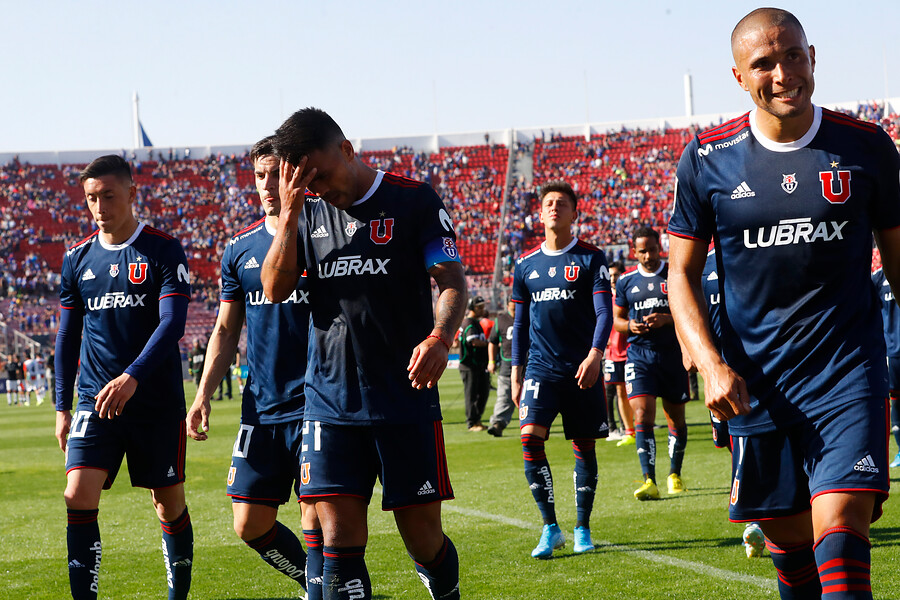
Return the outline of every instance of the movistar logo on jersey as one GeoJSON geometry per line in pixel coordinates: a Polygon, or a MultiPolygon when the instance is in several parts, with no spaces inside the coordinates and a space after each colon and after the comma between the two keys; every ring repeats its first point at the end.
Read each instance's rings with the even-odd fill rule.
{"type": "Polygon", "coordinates": [[[760,247],[779,246],[802,243],[813,243],[817,241],[826,241],[843,240],[842,231],[849,221],[838,222],[834,221],[812,224],[811,218],[788,219],[780,220],[777,225],[759,228],[754,232],[748,229],[744,230],[743,235],[745,248],[754,249],[760,247]]]}
{"type": "Polygon", "coordinates": [[[532,292],[532,300],[535,302],[562,300],[569,300],[574,298],[575,290],[568,290],[555,287],[553,288],[549,288],[536,292],[532,292]]]}
{"type": "MultiPolygon", "coordinates": [[[[309,297],[309,292],[304,290],[297,290],[296,288],[288,298],[281,302],[281,304],[309,304],[308,295],[309,297]]],[[[271,300],[266,297],[263,291],[260,290],[247,293],[247,305],[256,306],[268,304],[272,304],[271,300]]]]}
{"type": "Polygon", "coordinates": [[[635,303],[633,307],[635,311],[638,311],[647,309],[651,309],[659,307],[669,307],[668,298],[650,298],[645,300],[635,303]]]}
{"type": "Polygon", "coordinates": [[[698,156],[707,156],[715,149],[717,150],[727,148],[735,145],[743,141],[749,137],[749,131],[745,131],[740,135],[733,139],[718,143],[714,145],[708,142],[705,147],[698,148],[698,156]]]}
{"type": "Polygon", "coordinates": [[[123,292],[111,292],[100,296],[87,299],[87,305],[88,309],[93,311],[113,308],[117,309],[120,308],[145,306],[144,300],[148,294],[126,294],[123,292]]]}
{"type": "Polygon", "coordinates": [[[387,275],[387,266],[391,259],[368,259],[362,260],[361,255],[340,257],[335,261],[324,262],[319,264],[319,277],[325,278],[361,275],[376,275],[380,274],[387,275]]]}

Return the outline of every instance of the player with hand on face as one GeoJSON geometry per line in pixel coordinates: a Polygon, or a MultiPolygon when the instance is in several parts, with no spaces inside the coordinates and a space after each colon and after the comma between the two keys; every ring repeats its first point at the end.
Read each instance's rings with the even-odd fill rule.
{"type": "Polygon", "coordinates": [[[706,404],[717,418],[728,421],[733,444],[730,520],[737,522],[759,520],[776,569],[781,598],[871,598],[869,524],[879,517],[888,489],[886,401],[888,389],[879,301],[870,277],[873,233],[882,254],[884,276],[893,285],[900,283],[900,158],[890,137],[879,127],[813,105],[815,54],[797,17],[782,9],[760,8],[743,17],[732,31],[733,76],[757,106],[750,112],[697,135],[685,148],[678,167],[674,210],[670,224],[670,298],[678,332],[705,382],[706,404]],[[709,240],[715,240],[721,295],[721,355],[716,347],[706,317],[700,280],[709,240]]]}
{"type": "Polygon", "coordinates": [[[595,441],[609,434],[602,378],[603,355],[612,325],[609,275],[605,257],[601,250],[574,237],[571,228],[577,216],[577,196],[569,184],[558,180],[544,185],[541,190],[540,222],[544,225],[545,239],[541,246],[523,255],[516,261],[512,299],[516,304],[512,353],[512,398],[518,406],[526,478],[544,522],[541,538],[532,553],[532,557],[546,559],[566,542],[557,521],[552,476],[544,448],[550,427],[558,414],[562,414],[566,440],[570,438],[575,458],[576,517],[574,551],[580,554],[594,549],[590,534],[590,519],[598,476],[595,441]]]}
{"type": "Polygon", "coordinates": [[[459,599],[459,562],[456,549],[442,528],[441,501],[453,498],[445,456],[437,383],[447,364],[449,345],[463,317],[466,304],[465,278],[456,247],[452,221],[438,195],[424,183],[374,170],[363,163],[335,121],[323,111],[309,107],[295,113],[276,131],[274,147],[281,160],[279,196],[281,200],[278,227],[261,271],[265,295],[276,303],[287,299],[306,270],[312,320],[306,386],[305,424],[312,433],[301,455],[301,497],[304,504],[315,504],[324,535],[324,597],[328,599],[371,598],[371,586],[364,558],[368,538],[367,510],[376,477],[383,482],[382,509],[391,511],[418,574],[434,599],[459,599]],[[440,290],[436,307],[432,305],[431,279],[440,290]],[[397,310],[397,297],[405,299],[404,311],[397,310]],[[306,188],[317,196],[307,199],[306,188]]]}
{"type": "Polygon", "coordinates": [[[657,499],[659,495],[656,479],[656,446],[654,432],[657,397],[662,397],[668,428],[670,465],[667,486],[669,495],[685,492],[685,487],[680,477],[687,440],[687,428],[685,420],[685,403],[689,400],[687,375],[682,362],[682,355],[669,310],[667,291],[668,264],[661,260],[659,234],[651,228],[639,227],[633,234],[633,249],[639,265],[618,278],[614,312],[616,329],[628,335],[627,361],[625,367],[626,389],[633,412],[636,447],[643,475],[644,483],[633,493],[637,500],[657,499]]]}
{"type": "Polygon", "coordinates": [[[61,312],[55,352],[56,392],[56,437],[66,456],[67,487],[64,493],[68,516],[67,538],[69,579],[73,599],[97,598],[102,548],[97,518],[101,491],[110,488],[126,455],[132,486],[148,488],[163,532],[163,551],[170,600],[186,598],[190,587],[193,552],[193,534],[184,494],[185,440],[185,408],[179,340],[183,335],[190,295],[190,279],[184,251],[177,239],[137,221],[131,209],[137,194],[128,163],[114,154],[94,159],[80,174],[88,209],[99,229],[68,250],[63,259],[60,296],[61,312]],[[72,396],[80,359],[77,407],[72,415],[72,396]]]}
{"type": "Polygon", "coordinates": [[[303,506],[301,521],[309,552],[308,558],[297,536],[277,519],[279,506],[288,501],[292,488],[299,494],[301,449],[303,441],[304,385],[309,325],[309,299],[305,287],[306,277],[300,277],[293,293],[281,303],[269,303],[264,295],[260,278],[261,264],[272,242],[280,213],[279,186],[279,160],[275,155],[271,136],[256,143],[249,155],[264,217],[237,232],[226,247],[222,260],[222,295],[217,321],[208,345],[196,397],[186,419],[188,435],[200,442],[208,438],[211,401],[217,385],[228,373],[237,351],[245,318],[247,323],[247,357],[250,375],[243,392],[241,424],[235,442],[228,478],[227,494],[232,498],[235,532],[270,565],[308,590],[308,600],[322,599],[322,533],[312,505],[303,506]]]}

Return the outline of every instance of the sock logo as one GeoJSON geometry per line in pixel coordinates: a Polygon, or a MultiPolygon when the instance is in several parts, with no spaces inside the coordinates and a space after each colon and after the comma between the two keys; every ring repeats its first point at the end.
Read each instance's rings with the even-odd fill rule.
{"type": "Polygon", "coordinates": [[[263,559],[277,570],[298,581],[303,579],[305,575],[305,567],[299,567],[295,565],[287,558],[275,549],[270,549],[263,555],[263,559]]]}
{"type": "Polygon", "coordinates": [[[98,592],[99,586],[99,574],[102,552],[101,542],[96,540],[89,550],[95,552],[95,564],[93,569],[89,571],[93,576],[93,580],[90,587],[92,592],[98,592]]]}
{"type": "Polygon", "coordinates": [[[356,599],[365,599],[365,590],[361,579],[356,578],[349,581],[342,587],[337,590],[339,592],[348,592],[347,598],[351,600],[356,599]]]}
{"type": "Polygon", "coordinates": [[[555,503],[554,494],[553,483],[551,474],[550,470],[548,466],[543,466],[537,472],[544,477],[544,488],[548,495],[547,500],[550,504],[555,503]]]}

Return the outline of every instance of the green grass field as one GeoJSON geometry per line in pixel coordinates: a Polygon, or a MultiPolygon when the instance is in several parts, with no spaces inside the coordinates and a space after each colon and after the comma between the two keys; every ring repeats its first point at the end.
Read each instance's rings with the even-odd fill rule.
{"type": "MultiPolygon", "coordinates": [[[[461,386],[456,371],[448,371],[441,386],[446,445],[456,499],[444,505],[444,526],[460,552],[462,597],[493,599],[664,599],[778,598],[770,559],[746,559],[739,538],[743,527],[728,523],[729,454],[713,447],[705,410],[700,403],[688,404],[689,440],[683,475],[689,491],[684,496],[641,504],[631,497],[640,475],[634,448],[616,448],[614,443],[598,442],[600,480],[591,527],[598,550],[578,557],[571,552],[571,530],[574,525],[573,457],[559,425],[555,426],[546,448],[555,476],[557,511],[570,542],[549,561],[536,561],[529,556],[539,536],[540,520],[524,478],[518,435],[498,438],[465,430],[461,386]]],[[[54,438],[54,415],[52,407],[8,407],[2,401],[0,419],[0,598],[57,600],[68,597],[65,538],[64,461],[54,438]]],[[[264,564],[232,531],[230,501],[224,494],[225,478],[239,416],[239,401],[213,403],[211,439],[203,444],[189,440],[186,487],[196,540],[192,599],[281,599],[298,597],[296,585],[264,564]]],[[[165,577],[160,548],[160,530],[146,490],[131,488],[124,470],[101,501],[100,524],[104,547],[100,594],[101,598],[136,599],[164,597],[165,577]]],[[[377,493],[370,514],[370,537],[366,555],[376,599],[425,599],[429,597],[414,571],[389,514],[381,511],[377,493]]],[[[876,598],[900,598],[900,512],[894,499],[885,505],[885,515],[873,528],[873,584],[876,598]]],[[[292,502],[281,509],[281,521],[299,532],[299,510],[292,502]]],[[[657,430],[658,448],[665,449],[665,430],[657,430]]],[[[193,398],[194,384],[185,386],[189,402],[193,398]]],[[[662,456],[660,471],[665,474],[668,461],[662,456]]]]}

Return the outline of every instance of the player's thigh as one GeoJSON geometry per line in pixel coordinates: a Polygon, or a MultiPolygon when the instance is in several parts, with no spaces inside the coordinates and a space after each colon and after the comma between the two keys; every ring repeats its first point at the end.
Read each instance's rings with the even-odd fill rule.
{"type": "Polygon", "coordinates": [[[437,553],[443,545],[443,532],[441,518],[441,502],[432,502],[434,503],[395,510],[394,515],[397,526],[409,554],[418,562],[430,562],[435,559],[437,553]]]}
{"type": "Polygon", "coordinates": [[[232,502],[233,516],[233,527],[238,536],[245,541],[257,539],[271,530],[277,520],[278,509],[270,505],[242,502],[232,502]]]}
{"type": "Polygon", "coordinates": [[[98,508],[102,489],[107,479],[107,471],[91,468],[80,468],[69,471],[67,475],[67,485],[64,494],[67,508],[77,510],[92,510],[98,508]]]}
{"type": "Polygon", "coordinates": [[[365,546],[368,538],[367,521],[367,514],[368,502],[364,499],[357,496],[341,495],[332,495],[316,499],[316,509],[322,529],[324,545],[339,547],[352,547],[365,546]]]}
{"type": "MultiPolygon", "coordinates": [[[[805,467],[809,477],[809,490],[814,501],[821,496],[836,493],[871,493],[875,499],[866,517],[873,521],[881,515],[882,503],[887,497],[889,486],[888,447],[888,419],[889,403],[885,398],[849,402],[812,421],[804,430],[803,446],[807,449],[805,467]]],[[[851,499],[842,502],[833,497],[826,505],[845,506],[849,509],[863,506],[864,502],[851,499]]],[[[838,521],[843,517],[839,511],[834,518],[838,521]]],[[[820,522],[828,522],[824,515],[820,522]]]]}
{"type": "Polygon", "coordinates": [[[183,419],[158,421],[136,421],[127,423],[128,435],[126,450],[128,468],[132,486],[153,489],[167,488],[184,482],[185,476],[186,442],[187,438],[183,419]]]}
{"type": "Polygon", "coordinates": [[[748,436],[733,435],[732,470],[732,485],[729,512],[730,519],[735,522],[745,522],[766,519],[779,519],[796,516],[810,511],[810,498],[808,477],[804,469],[805,450],[800,430],[796,427],[748,436]]]}
{"type": "Polygon", "coordinates": [[[380,460],[380,477],[383,488],[382,509],[394,510],[423,505],[454,498],[448,471],[441,420],[423,423],[374,425],[377,453],[380,460]]]}
{"type": "Polygon", "coordinates": [[[299,493],[299,469],[303,435],[303,420],[296,420],[285,423],[269,424],[240,424],[233,448],[231,462],[228,472],[226,494],[235,500],[277,506],[288,501],[292,489],[299,493]]]}
{"type": "Polygon", "coordinates": [[[75,470],[86,469],[100,470],[105,473],[102,489],[109,489],[115,480],[126,452],[128,431],[123,420],[101,419],[96,412],[89,410],[77,410],[73,413],[66,451],[66,468],[67,476],[75,470]]]}
{"type": "Polygon", "coordinates": [[[690,399],[689,377],[687,371],[685,371],[680,351],[674,350],[660,353],[658,360],[657,376],[660,388],[659,396],[663,398],[670,406],[686,404],[690,399]]]}
{"type": "Polygon", "coordinates": [[[554,387],[561,398],[559,405],[566,439],[595,439],[608,437],[609,432],[607,407],[603,385],[599,382],[589,388],[583,389],[578,386],[576,380],[554,383],[554,387]]]}
{"type": "Polygon", "coordinates": [[[519,408],[520,429],[524,432],[527,425],[534,425],[549,430],[560,409],[560,396],[556,388],[556,382],[546,380],[534,375],[527,374],[522,386],[522,393],[519,408]]]}

